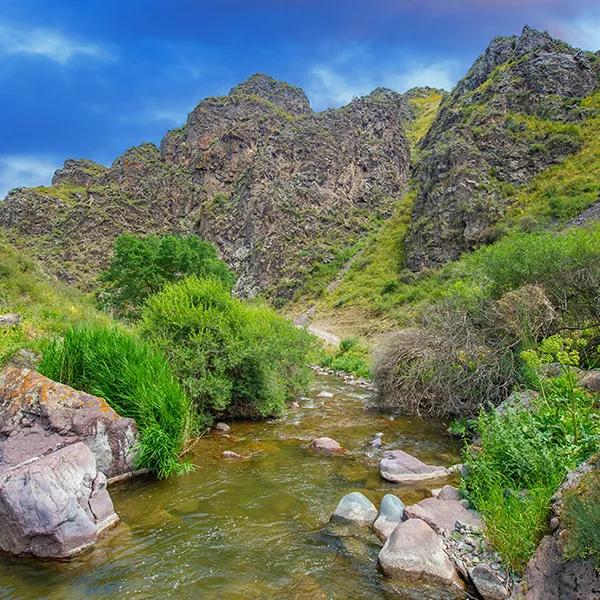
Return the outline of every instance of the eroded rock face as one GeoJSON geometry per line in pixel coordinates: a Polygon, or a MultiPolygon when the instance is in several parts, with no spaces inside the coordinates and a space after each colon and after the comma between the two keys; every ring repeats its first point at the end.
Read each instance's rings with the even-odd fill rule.
{"type": "Polygon", "coordinates": [[[457,500],[443,500],[436,498],[426,498],[418,503],[406,507],[405,513],[408,518],[416,519],[420,519],[424,521],[439,533],[444,532],[450,532],[454,530],[456,522],[462,523],[471,527],[482,528],[482,523],[480,517],[474,512],[467,509],[457,500]]]}
{"type": "Polygon", "coordinates": [[[373,530],[380,539],[384,541],[390,536],[395,527],[403,521],[405,506],[401,499],[392,494],[386,494],[383,498],[381,502],[379,515],[373,524],[373,530]]]}
{"type": "Polygon", "coordinates": [[[396,527],[386,542],[379,554],[378,560],[380,568],[387,577],[421,585],[440,586],[440,591],[453,592],[458,597],[463,597],[464,584],[444,550],[440,538],[431,527],[421,520],[417,519],[409,519],[396,527]]]}
{"type": "Polygon", "coordinates": [[[86,445],[80,442],[69,445],[41,458],[30,459],[3,472],[0,476],[0,549],[17,555],[28,554],[43,558],[67,558],[91,548],[102,531],[119,521],[106,488],[106,477],[97,470],[95,457],[86,445]]]}
{"type": "Polygon", "coordinates": [[[578,102],[598,89],[598,76],[593,55],[575,49],[547,34],[525,27],[521,35],[495,38],[442,104],[440,111],[421,145],[422,159],[415,170],[419,189],[406,242],[408,268],[416,271],[425,267],[438,266],[456,258],[464,251],[489,242],[494,238],[494,227],[505,214],[515,187],[527,182],[538,172],[576,152],[582,143],[577,134],[555,134],[528,125],[532,117],[555,122],[577,122],[588,115],[578,102]]]}
{"type": "Polygon", "coordinates": [[[376,519],[378,514],[377,509],[371,501],[360,492],[353,492],[346,495],[341,499],[332,515],[331,520],[335,522],[360,526],[371,526],[376,519]]]}
{"type": "Polygon", "coordinates": [[[102,399],[73,389],[65,385],[53,381],[30,369],[9,366],[0,373],[0,473],[5,471],[31,458],[44,456],[79,441],[84,442],[94,454],[98,470],[103,472],[108,478],[133,471],[134,449],[137,438],[137,427],[132,419],[122,418],[102,399]]]}
{"type": "Polygon", "coordinates": [[[418,459],[403,451],[399,450],[385,451],[380,462],[380,472],[382,477],[389,481],[397,483],[409,483],[449,476],[449,471],[444,467],[427,465],[418,459]]]}

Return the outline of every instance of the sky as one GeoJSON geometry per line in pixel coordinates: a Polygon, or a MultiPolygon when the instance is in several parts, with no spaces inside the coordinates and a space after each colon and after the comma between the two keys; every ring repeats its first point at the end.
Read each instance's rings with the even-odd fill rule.
{"type": "Polygon", "coordinates": [[[0,0],[0,199],[13,187],[49,184],[53,172],[67,158],[89,158],[108,165],[127,148],[145,141],[159,143],[166,130],[183,125],[187,115],[203,97],[221,95],[257,71],[303,87],[315,111],[339,106],[382,85],[401,92],[421,84],[451,89],[494,36],[518,34],[525,23],[550,33],[588,50],[600,49],[600,3],[596,0],[114,0],[0,0]]]}

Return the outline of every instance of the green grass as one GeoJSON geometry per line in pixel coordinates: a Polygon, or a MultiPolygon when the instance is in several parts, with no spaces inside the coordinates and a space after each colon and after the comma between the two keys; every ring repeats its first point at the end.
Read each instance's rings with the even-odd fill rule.
{"type": "Polygon", "coordinates": [[[321,366],[334,370],[352,374],[368,380],[371,376],[371,359],[369,351],[356,337],[344,338],[337,349],[333,351],[325,351],[319,362],[321,366]]]}
{"type": "Polygon", "coordinates": [[[443,98],[443,94],[437,91],[425,96],[416,96],[409,99],[410,103],[416,111],[416,118],[411,124],[407,131],[407,136],[414,152],[417,145],[427,133],[438,112],[440,104],[443,98]]]}
{"type": "Polygon", "coordinates": [[[132,418],[136,421],[140,434],[140,438],[136,456],[136,467],[149,468],[160,478],[189,469],[188,464],[180,462],[179,455],[192,428],[190,406],[188,399],[174,378],[163,356],[133,334],[118,327],[88,326],[69,328],[62,338],[56,338],[45,346],[39,371],[48,377],[105,399],[119,415],[132,418]]]}

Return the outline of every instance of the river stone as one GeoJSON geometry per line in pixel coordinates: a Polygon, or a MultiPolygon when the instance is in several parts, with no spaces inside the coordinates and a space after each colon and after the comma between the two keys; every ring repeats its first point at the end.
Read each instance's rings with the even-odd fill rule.
{"type": "Polygon", "coordinates": [[[460,497],[459,490],[455,487],[451,485],[444,485],[443,487],[438,489],[432,490],[432,496],[440,500],[451,500],[460,501],[460,497]]]}
{"type": "Polygon", "coordinates": [[[346,495],[341,499],[331,517],[331,521],[346,524],[352,524],[360,526],[370,526],[377,519],[378,511],[372,502],[360,492],[353,492],[346,495]]]}
{"type": "Polygon", "coordinates": [[[479,564],[468,570],[469,577],[483,600],[506,600],[508,597],[508,592],[505,586],[491,567],[485,564],[479,564]]]}
{"type": "Polygon", "coordinates": [[[16,313],[9,313],[0,315],[0,328],[6,328],[16,326],[21,323],[21,316],[16,313]]]}
{"type": "Polygon", "coordinates": [[[98,469],[108,477],[113,477],[133,471],[134,449],[137,439],[136,423],[131,419],[120,417],[103,399],[73,389],[65,385],[55,382],[32,370],[8,366],[0,374],[0,473],[30,458],[43,456],[79,441],[85,442],[95,456],[98,469]]]}
{"type": "Polygon", "coordinates": [[[222,457],[228,459],[239,459],[244,458],[239,454],[233,451],[227,450],[222,452],[222,457]]]}
{"type": "Polygon", "coordinates": [[[434,585],[443,588],[452,588],[458,592],[464,591],[464,584],[454,566],[444,550],[441,539],[429,525],[420,519],[409,519],[396,527],[388,538],[379,554],[378,563],[384,574],[388,577],[401,580],[407,583],[413,582],[422,585],[434,585]]]}
{"type": "Polygon", "coordinates": [[[396,483],[412,483],[436,478],[447,477],[450,473],[445,467],[439,466],[431,466],[426,464],[402,450],[394,450],[390,451],[385,451],[380,462],[380,472],[382,477],[387,480],[396,483]]]}
{"type": "Polygon", "coordinates": [[[95,456],[85,444],[79,442],[60,449],[42,458],[33,458],[11,468],[0,475],[0,550],[14,554],[27,554],[43,558],[67,558],[91,548],[95,543],[100,532],[119,521],[108,493],[104,474],[97,470],[95,456]]]}
{"type": "Polygon", "coordinates": [[[320,437],[312,440],[310,447],[312,449],[327,453],[343,453],[344,449],[337,441],[331,438],[327,437],[320,437]]]}
{"type": "Polygon", "coordinates": [[[405,514],[409,519],[420,519],[424,521],[439,533],[454,531],[455,525],[457,521],[465,525],[481,529],[482,525],[480,517],[473,511],[468,510],[462,505],[460,501],[452,500],[441,500],[437,498],[426,498],[418,503],[406,507],[405,514]]]}
{"type": "Polygon", "coordinates": [[[215,426],[216,430],[222,433],[228,433],[231,431],[231,427],[227,424],[222,422],[218,422],[215,426]]]}
{"type": "Polygon", "coordinates": [[[383,541],[387,540],[395,528],[403,519],[405,506],[401,499],[392,494],[386,494],[383,498],[381,502],[379,515],[373,525],[373,529],[377,536],[383,541]]]}
{"type": "Polygon", "coordinates": [[[322,391],[317,394],[317,398],[328,398],[326,399],[333,398],[334,396],[334,394],[330,392],[326,391],[322,391]]]}

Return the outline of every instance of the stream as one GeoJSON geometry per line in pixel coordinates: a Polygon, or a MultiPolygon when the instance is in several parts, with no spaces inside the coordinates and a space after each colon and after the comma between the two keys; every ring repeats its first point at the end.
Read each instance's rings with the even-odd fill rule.
{"type": "Polygon", "coordinates": [[[110,491],[121,523],[101,539],[94,551],[70,562],[43,562],[5,557],[0,558],[0,599],[31,599],[68,600],[118,598],[146,599],[150,598],[301,599],[403,598],[377,571],[375,561],[381,545],[373,535],[339,538],[324,527],[342,495],[360,490],[378,505],[384,493],[395,492],[407,505],[427,496],[429,487],[439,487],[440,482],[407,486],[386,483],[379,477],[378,460],[384,449],[400,448],[429,463],[449,466],[459,461],[460,449],[444,432],[442,425],[427,423],[415,417],[391,417],[369,409],[370,392],[331,376],[318,375],[310,393],[281,418],[263,422],[233,422],[229,439],[214,432],[198,440],[191,455],[197,470],[187,475],[163,481],[141,478],[113,486],[110,491]],[[307,449],[312,438],[326,435],[335,438],[349,451],[344,455],[320,455],[307,449]],[[375,450],[368,444],[376,432],[383,432],[384,448],[375,450]],[[241,460],[222,459],[223,450],[232,450],[246,457],[241,460]],[[321,389],[333,392],[334,398],[316,398],[321,389]]]}

